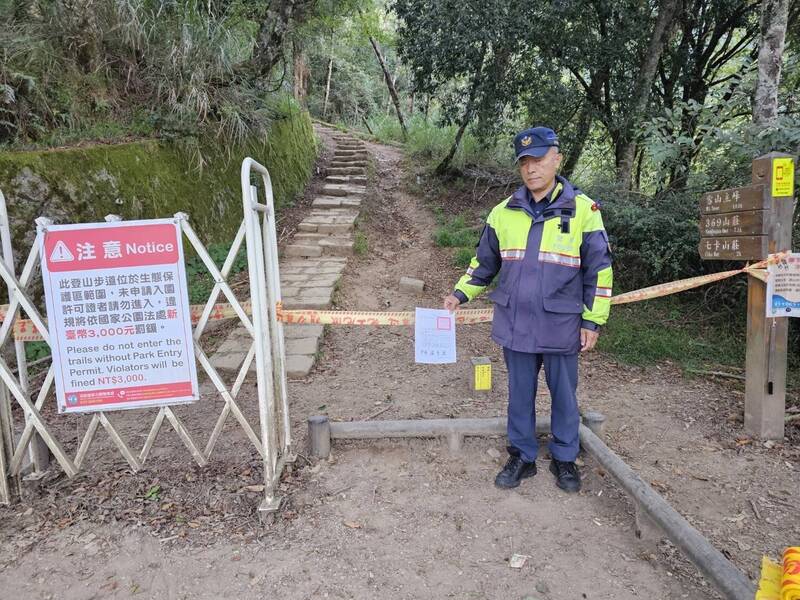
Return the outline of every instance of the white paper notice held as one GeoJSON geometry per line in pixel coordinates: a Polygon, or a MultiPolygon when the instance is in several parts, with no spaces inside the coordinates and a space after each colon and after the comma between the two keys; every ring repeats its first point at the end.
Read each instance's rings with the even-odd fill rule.
{"type": "Polygon", "coordinates": [[[435,309],[416,308],[415,321],[415,363],[437,364],[456,363],[455,323],[454,314],[447,310],[435,309]]]}

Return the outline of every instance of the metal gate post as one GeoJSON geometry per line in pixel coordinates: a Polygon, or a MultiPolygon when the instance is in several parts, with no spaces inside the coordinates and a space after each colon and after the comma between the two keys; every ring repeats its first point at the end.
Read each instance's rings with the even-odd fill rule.
{"type": "MultiPolygon", "coordinates": [[[[278,304],[282,302],[280,283],[280,277],[273,190],[270,177],[268,173],[263,176],[268,209],[263,224],[262,245],[267,269],[269,304],[270,326],[276,395],[280,402],[283,431],[281,451],[287,462],[294,462],[295,458],[292,452],[291,428],[288,405],[288,386],[285,365],[285,343],[283,323],[278,317],[277,310],[278,304]]],[[[257,198],[257,189],[253,187],[253,198],[257,198]]]]}
{"type": "MultiPolygon", "coordinates": [[[[0,190],[0,244],[2,248],[2,258],[10,272],[16,276],[11,235],[10,221],[4,196],[0,190]]],[[[50,462],[50,455],[49,450],[42,437],[35,432],[29,447],[29,456],[33,471],[29,477],[36,478],[42,477],[50,462]]],[[[21,388],[27,395],[30,391],[29,387],[28,366],[24,342],[14,339],[14,347],[17,365],[19,382],[21,388]]],[[[18,310],[13,314],[8,314],[5,318],[12,319],[17,318],[19,314],[18,310]]],[[[12,286],[8,286],[9,302],[13,292],[12,286]]],[[[10,425],[13,433],[13,421],[10,425]]]]}
{"type": "Polygon", "coordinates": [[[241,175],[246,243],[254,335],[255,355],[261,438],[263,452],[265,497],[259,509],[261,511],[274,511],[279,508],[281,499],[275,494],[279,475],[277,456],[278,449],[274,437],[274,397],[275,391],[272,368],[272,356],[268,325],[265,320],[269,310],[269,303],[263,251],[259,246],[260,236],[258,212],[266,212],[270,210],[268,206],[259,204],[252,194],[250,179],[251,168],[263,175],[267,172],[265,168],[248,157],[242,162],[241,175]]]}
{"type": "Polygon", "coordinates": [[[13,430],[11,426],[10,394],[6,386],[0,381],[0,504],[7,505],[11,503],[12,495],[12,490],[11,479],[9,476],[8,465],[13,452],[14,441],[13,440],[13,430]]]}

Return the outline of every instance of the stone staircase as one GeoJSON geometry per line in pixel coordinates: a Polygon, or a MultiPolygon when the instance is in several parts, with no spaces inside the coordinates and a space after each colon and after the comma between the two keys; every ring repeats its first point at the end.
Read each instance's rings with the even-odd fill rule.
{"type": "MultiPolygon", "coordinates": [[[[354,249],[355,226],[366,191],[366,170],[368,155],[362,142],[344,134],[333,135],[336,146],[321,194],[313,200],[309,214],[300,222],[290,245],[286,246],[279,261],[283,304],[285,309],[325,309],[330,307],[335,287],[354,249]]],[[[323,334],[323,327],[316,325],[289,325],[285,327],[287,377],[292,379],[305,377],[313,366],[323,334]]],[[[250,337],[243,326],[233,330],[211,358],[212,365],[221,370],[239,370],[250,344],[250,337]]]]}

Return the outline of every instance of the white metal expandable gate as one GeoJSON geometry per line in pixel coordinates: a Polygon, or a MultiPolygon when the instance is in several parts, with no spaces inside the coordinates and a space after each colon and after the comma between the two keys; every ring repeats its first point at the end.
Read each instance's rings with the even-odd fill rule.
{"type": "MultiPolygon", "coordinates": [[[[225,403],[204,447],[199,445],[170,406],[160,407],[140,452],[134,452],[106,412],[94,413],[73,457],[68,454],[42,411],[54,380],[54,365],[50,366],[34,400],[28,390],[28,368],[22,343],[41,339],[49,344],[50,336],[45,319],[31,299],[30,292],[39,262],[40,238],[52,222],[44,218],[37,219],[37,237],[18,278],[12,262],[0,261],[0,275],[9,290],[9,306],[0,308],[0,349],[14,337],[17,375],[0,354],[0,503],[10,504],[26,452],[38,434],[68,477],[73,477],[82,469],[97,430],[102,425],[133,471],[141,470],[166,418],[199,466],[207,465],[229,416],[233,416],[261,456],[264,470],[264,498],[258,510],[275,511],[280,504],[277,488],[283,468],[293,460],[285,365],[285,354],[282,323],[277,319],[277,303],[281,300],[273,192],[270,176],[266,168],[248,157],[242,164],[241,177],[244,217],[222,267],[218,267],[182,212],[173,216],[215,282],[207,301],[202,305],[192,307],[195,358],[225,403]],[[228,387],[202,348],[201,338],[210,319],[239,318],[253,340],[233,384],[228,387]],[[254,359],[255,363],[260,436],[254,430],[236,400],[254,359]],[[227,280],[243,241],[246,245],[251,302],[239,302],[227,280]],[[24,413],[24,426],[20,435],[15,435],[15,424],[9,396],[14,398],[24,413]],[[258,202],[258,186],[250,184],[253,169],[259,175],[263,187],[264,203],[258,202]],[[221,292],[227,304],[215,303],[221,292]],[[20,320],[20,309],[27,314],[29,321],[20,320]]],[[[5,244],[11,238],[7,219],[0,219],[0,236],[5,244]]],[[[5,199],[0,192],[0,216],[5,214],[5,199]]],[[[110,214],[105,220],[120,220],[110,214]]],[[[58,419],[75,418],[61,414],[58,419]]]]}

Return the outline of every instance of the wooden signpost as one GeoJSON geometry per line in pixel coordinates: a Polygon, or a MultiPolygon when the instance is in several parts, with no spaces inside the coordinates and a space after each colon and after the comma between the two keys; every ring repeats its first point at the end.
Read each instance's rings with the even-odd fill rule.
{"type": "MultiPolygon", "coordinates": [[[[755,261],[766,259],[769,254],[791,250],[792,221],[794,210],[794,157],[780,153],[770,153],[754,160],[752,164],[752,185],[707,193],[703,195],[700,204],[700,254],[703,259],[755,261]]],[[[784,434],[785,393],[788,333],[787,318],[766,318],[766,283],[757,277],[748,276],[748,296],[745,413],[745,432],[761,439],[782,439],[784,434]]]]}

